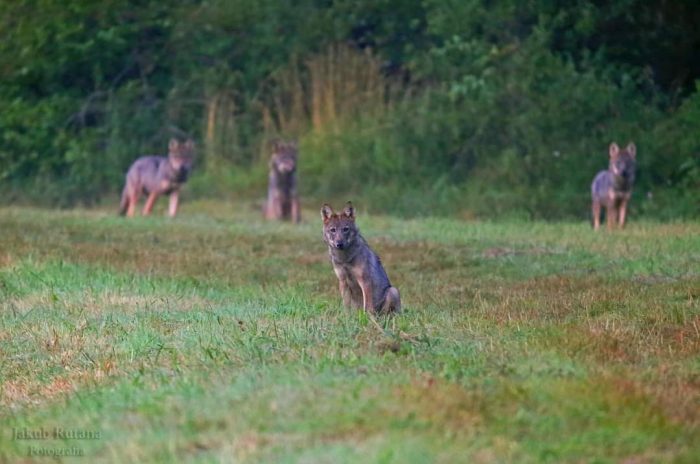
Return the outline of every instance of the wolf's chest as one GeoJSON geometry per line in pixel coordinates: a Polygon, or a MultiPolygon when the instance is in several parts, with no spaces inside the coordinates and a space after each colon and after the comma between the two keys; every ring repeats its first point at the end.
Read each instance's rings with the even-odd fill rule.
{"type": "Polygon", "coordinates": [[[171,180],[165,179],[164,179],[160,181],[159,186],[159,190],[165,194],[169,194],[176,189],[179,185],[177,182],[171,180]]]}
{"type": "Polygon", "coordinates": [[[362,261],[357,259],[346,261],[342,261],[331,255],[331,262],[336,276],[340,279],[350,281],[357,281],[364,274],[364,269],[362,261]]]}
{"type": "Polygon", "coordinates": [[[608,189],[607,198],[609,201],[613,201],[628,200],[631,195],[631,190],[618,190],[613,187],[608,189]]]}

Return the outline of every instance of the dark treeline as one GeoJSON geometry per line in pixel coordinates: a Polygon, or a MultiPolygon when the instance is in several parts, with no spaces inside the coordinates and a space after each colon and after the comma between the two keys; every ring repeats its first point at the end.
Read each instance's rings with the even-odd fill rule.
{"type": "Polygon", "coordinates": [[[0,15],[0,188],[5,202],[43,203],[64,206],[116,200],[126,170],[133,158],[146,153],[164,153],[170,136],[193,137],[199,145],[197,171],[189,188],[189,195],[219,195],[230,192],[263,197],[268,140],[276,136],[299,139],[302,194],[316,199],[365,201],[373,209],[405,214],[454,214],[483,217],[514,215],[543,218],[586,217],[590,181],[607,163],[608,143],[636,141],[640,167],[632,210],[659,218],[697,216],[700,185],[700,8],[693,0],[546,1],[426,0],[237,0],[183,1],[3,0],[0,15]]]}

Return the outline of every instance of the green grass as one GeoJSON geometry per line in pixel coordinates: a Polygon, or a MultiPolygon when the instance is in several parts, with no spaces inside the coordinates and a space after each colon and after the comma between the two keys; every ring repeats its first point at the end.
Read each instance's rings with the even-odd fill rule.
{"type": "Polygon", "coordinates": [[[362,232],[381,257],[393,282],[401,291],[405,312],[396,318],[380,320],[381,332],[362,314],[343,310],[321,235],[319,213],[308,209],[303,225],[264,223],[248,204],[185,202],[179,218],[120,218],[105,210],[55,211],[13,208],[0,209],[0,461],[47,461],[29,454],[31,450],[77,449],[84,457],[62,459],[79,462],[318,462],[693,462],[700,453],[700,222],[660,223],[632,221],[624,232],[594,234],[585,223],[471,222],[443,219],[403,220],[357,213],[362,232]],[[17,440],[12,431],[55,429],[99,432],[97,439],[17,440]]]}

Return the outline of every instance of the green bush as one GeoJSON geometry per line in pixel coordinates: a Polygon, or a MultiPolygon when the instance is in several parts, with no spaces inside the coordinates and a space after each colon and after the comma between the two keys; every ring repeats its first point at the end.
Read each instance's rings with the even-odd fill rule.
{"type": "Polygon", "coordinates": [[[133,2],[112,0],[100,5],[84,0],[43,4],[22,0],[0,11],[0,192],[4,201],[66,206],[115,200],[130,162],[144,154],[163,154],[170,136],[194,137],[198,145],[197,170],[189,187],[195,196],[237,194],[261,199],[265,192],[266,140],[277,135],[301,140],[301,185],[304,196],[337,200],[359,198],[373,209],[404,215],[455,214],[467,217],[519,216],[537,218],[588,217],[588,187],[595,173],[607,165],[607,144],[634,140],[639,148],[639,174],[633,206],[642,214],[661,217],[697,216],[700,175],[700,90],[688,84],[700,76],[690,45],[700,34],[692,20],[700,10],[687,3],[620,1],[598,6],[587,1],[561,7],[550,2],[420,1],[301,2],[251,1],[133,2]]]}

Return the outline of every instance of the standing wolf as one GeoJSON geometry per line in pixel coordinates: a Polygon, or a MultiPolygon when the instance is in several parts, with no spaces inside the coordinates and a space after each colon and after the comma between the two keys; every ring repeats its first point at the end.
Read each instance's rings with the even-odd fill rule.
{"type": "Polygon", "coordinates": [[[140,196],[143,192],[148,195],[143,211],[143,215],[149,215],[157,198],[161,194],[170,195],[169,210],[169,216],[173,217],[177,214],[179,191],[181,185],[185,183],[192,168],[194,152],[194,144],[192,140],[181,142],[172,138],[169,143],[169,152],[167,157],[157,156],[145,156],[137,159],[131,166],[127,173],[125,186],[121,197],[120,214],[124,215],[133,216],[140,196]]]}
{"type": "Polygon", "coordinates": [[[331,262],[339,282],[340,291],[345,307],[362,308],[371,314],[400,312],[401,308],[400,296],[397,288],[392,286],[378,256],[374,253],[360,234],[355,221],[354,207],[348,202],[341,214],[336,214],[328,204],[324,204],[321,210],[323,221],[323,238],[328,246],[331,262]]]}
{"type": "Polygon", "coordinates": [[[631,142],[622,150],[614,141],[609,148],[610,161],[608,170],[600,171],[595,177],[591,186],[593,225],[595,230],[599,230],[600,222],[601,205],[606,208],[607,228],[612,229],[617,223],[621,229],[625,224],[627,206],[630,199],[635,178],[636,162],[636,145],[631,142]]]}
{"type": "Polygon", "coordinates": [[[264,208],[264,215],[266,219],[277,220],[285,220],[290,219],[297,223],[301,220],[300,204],[297,189],[297,180],[296,171],[298,155],[298,150],[295,142],[274,141],[272,145],[273,153],[269,163],[269,177],[268,196],[264,208]]]}

